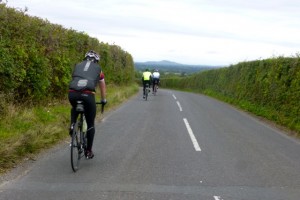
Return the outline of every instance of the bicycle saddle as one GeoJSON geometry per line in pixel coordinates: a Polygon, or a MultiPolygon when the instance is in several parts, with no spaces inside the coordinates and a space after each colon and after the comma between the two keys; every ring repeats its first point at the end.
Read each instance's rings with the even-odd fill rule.
{"type": "Polygon", "coordinates": [[[84,112],[84,105],[82,103],[84,102],[80,101],[77,101],[76,111],[79,112],[84,112]]]}

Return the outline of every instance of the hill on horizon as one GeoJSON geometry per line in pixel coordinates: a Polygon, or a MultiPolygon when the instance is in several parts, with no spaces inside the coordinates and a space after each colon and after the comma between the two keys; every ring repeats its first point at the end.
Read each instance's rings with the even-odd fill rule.
{"type": "Polygon", "coordinates": [[[163,60],[159,61],[153,61],[139,62],[135,62],[135,63],[147,65],[152,65],[167,66],[171,66],[169,65],[176,66],[183,66],[198,67],[220,67],[220,66],[204,65],[198,65],[184,64],[171,61],[166,60],[163,60]]]}
{"type": "Polygon", "coordinates": [[[165,60],[161,60],[163,61],[152,61],[140,62],[136,62],[134,63],[135,67],[135,69],[139,71],[143,71],[147,68],[150,70],[159,69],[160,71],[178,73],[188,73],[188,74],[211,69],[216,68],[220,68],[220,66],[199,65],[196,65],[182,64],[171,61],[165,60]]]}

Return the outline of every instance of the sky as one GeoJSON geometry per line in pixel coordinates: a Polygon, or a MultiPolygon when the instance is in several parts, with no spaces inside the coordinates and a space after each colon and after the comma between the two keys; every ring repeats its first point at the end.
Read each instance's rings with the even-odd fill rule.
{"type": "Polygon", "coordinates": [[[290,57],[298,55],[300,51],[300,0],[294,0],[206,0],[100,0],[94,1],[76,0],[1,0],[7,3],[7,7],[12,7],[23,10],[27,8],[27,14],[45,19],[55,24],[59,24],[66,28],[71,28],[80,32],[84,32],[92,37],[96,37],[101,42],[117,45],[132,55],[135,62],[157,61],[166,60],[183,64],[219,66],[226,66],[246,61],[257,60],[282,56],[290,57]]]}

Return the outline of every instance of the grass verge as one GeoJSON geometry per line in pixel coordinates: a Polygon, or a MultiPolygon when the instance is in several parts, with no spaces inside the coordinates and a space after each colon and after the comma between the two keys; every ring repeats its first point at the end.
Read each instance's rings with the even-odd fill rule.
{"type": "Polygon", "coordinates": [[[286,114],[288,113],[282,113],[277,110],[276,109],[261,105],[255,104],[251,102],[243,100],[240,100],[222,95],[213,91],[207,90],[208,91],[204,91],[204,94],[233,105],[238,108],[253,114],[263,120],[282,130],[283,130],[290,135],[295,137],[300,138],[300,118],[296,119],[290,119],[292,118],[286,114]]]}
{"type": "MultiPolygon", "coordinates": [[[[68,128],[70,119],[70,105],[67,98],[63,101],[52,102],[47,105],[32,107],[33,108],[19,107],[13,105],[9,105],[9,113],[5,117],[1,118],[0,125],[0,175],[17,165],[25,159],[34,159],[34,155],[45,149],[49,148],[68,137],[68,128]]],[[[105,111],[108,111],[124,102],[130,97],[137,93],[139,87],[135,84],[126,86],[107,85],[107,99],[108,103],[105,107],[105,111]]],[[[96,98],[99,101],[99,93],[98,91],[96,98]]],[[[100,115],[100,109],[97,113],[100,115]]]]}

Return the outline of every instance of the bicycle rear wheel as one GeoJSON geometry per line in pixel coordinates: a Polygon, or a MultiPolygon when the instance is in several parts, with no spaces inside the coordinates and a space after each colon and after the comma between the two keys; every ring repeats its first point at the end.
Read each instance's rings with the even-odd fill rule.
{"type": "Polygon", "coordinates": [[[73,132],[72,136],[71,145],[71,166],[73,171],[75,172],[77,171],[79,167],[80,161],[82,150],[80,140],[80,130],[78,126],[78,122],[76,122],[73,132]]]}
{"type": "Polygon", "coordinates": [[[148,94],[148,89],[147,87],[145,94],[146,92],[145,99],[147,102],[148,94]]]}

